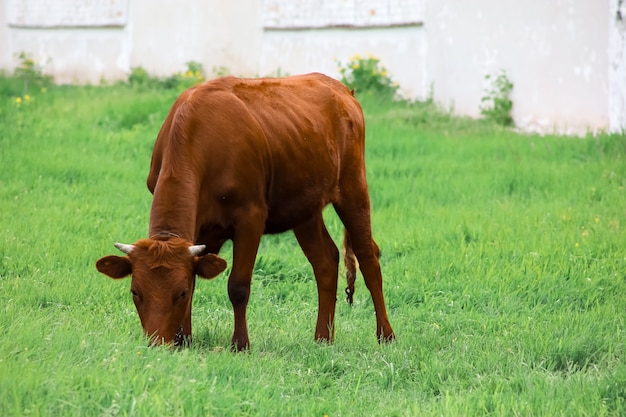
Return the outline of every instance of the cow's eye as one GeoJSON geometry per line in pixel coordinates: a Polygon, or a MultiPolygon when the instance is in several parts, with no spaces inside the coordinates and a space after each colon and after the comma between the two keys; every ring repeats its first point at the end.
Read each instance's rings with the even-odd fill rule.
{"type": "Polygon", "coordinates": [[[182,299],[186,298],[188,294],[189,293],[185,290],[181,292],[180,297],[182,299]]]}
{"type": "Polygon", "coordinates": [[[134,298],[138,297],[138,293],[133,289],[131,289],[131,293],[134,298]]]}

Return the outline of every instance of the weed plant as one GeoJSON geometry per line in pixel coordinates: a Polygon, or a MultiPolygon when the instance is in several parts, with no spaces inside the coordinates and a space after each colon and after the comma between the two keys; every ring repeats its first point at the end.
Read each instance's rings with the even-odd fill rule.
{"type": "Polygon", "coordinates": [[[369,54],[365,57],[359,54],[351,56],[346,63],[339,61],[337,62],[339,71],[341,75],[341,80],[345,85],[354,90],[358,98],[368,97],[371,101],[372,97],[383,102],[389,101],[395,98],[399,87],[397,83],[393,81],[387,69],[376,56],[369,54]]]}
{"type": "Polygon", "coordinates": [[[513,103],[510,97],[514,85],[510,80],[506,71],[501,70],[495,77],[490,74],[486,75],[485,79],[489,84],[481,101],[480,112],[485,118],[502,126],[514,126],[514,121],[511,112],[513,107],[513,103]]]}
{"type": "Polygon", "coordinates": [[[128,78],[128,83],[132,86],[138,88],[161,89],[171,89],[179,91],[186,89],[205,80],[204,68],[201,63],[194,61],[186,62],[187,70],[182,72],[177,72],[168,77],[156,77],[151,75],[141,66],[133,68],[128,78]]]}
{"type": "MultiPolygon", "coordinates": [[[[44,74],[42,66],[25,53],[23,52],[18,55],[21,64],[9,75],[0,72],[0,98],[4,101],[8,98],[13,101],[18,108],[23,104],[28,105],[35,96],[41,93],[46,93],[48,86],[52,83],[53,79],[51,76],[44,74]]],[[[4,109],[0,107],[0,111],[4,113],[4,109]]]]}
{"type": "MultiPolygon", "coordinates": [[[[264,237],[256,263],[248,319],[253,351],[238,355],[228,350],[233,316],[226,288],[226,273],[210,281],[198,280],[194,301],[194,342],[190,349],[148,348],[129,293],[129,280],[115,281],[98,274],[93,264],[99,257],[114,252],[113,241],[132,242],[146,236],[151,197],[145,186],[153,142],[178,90],[119,86],[53,87],[27,105],[17,105],[13,96],[0,97],[0,416],[273,415],[277,416],[582,415],[624,415],[626,411],[626,223],[626,139],[622,134],[582,138],[523,136],[483,121],[455,118],[426,103],[385,103],[363,98],[367,123],[367,167],[373,210],[374,234],[381,248],[386,298],[397,342],[381,346],[376,342],[373,307],[362,279],[358,279],[353,308],[344,303],[340,284],[334,345],[313,342],[317,297],[312,271],[291,233],[264,237]]],[[[340,244],[342,228],[331,208],[325,213],[331,233],[340,244]]],[[[230,262],[229,246],[221,254],[230,262]]]]}

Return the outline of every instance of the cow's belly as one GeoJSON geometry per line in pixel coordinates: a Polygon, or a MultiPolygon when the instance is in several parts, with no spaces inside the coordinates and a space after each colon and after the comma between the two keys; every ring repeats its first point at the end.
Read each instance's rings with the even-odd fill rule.
{"type": "Polygon", "coordinates": [[[268,212],[265,229],[265,233],[279,233],[293,228],[305,222],[321,212],[326,205],[337,200],[339,193],[338,185],[339,181],[339,161],[336,149],[321,136],[310,134],[301,134],[309,137],[304,141],[282,140],[280,144],[274,143],[275,152],[273,156],[273,174],[269,182],[266,197],[268,212]]]}
{"type": "Polygon", "coordinates": [[[336,201],[338,193],[337,181],[333,178],[324,178],[318,177],[316,181],[305,182],[300,185],[275,184],[273,195],[268,201],[268,215],[265,227],[265,233],[280,233],[292,229],[309,220],[314,216],[320,213],[325,206],[331,202],[336,201]]]}
{"type": "Polygon", "coordinates": [[[273,210],[268,213],[268,217],[266,221],[264,233],[269,234],[281,233],[292,229],[304,223],[318,213],[319,213],[322,207],[315,208],[307,207],[298,211],[280,212],[273,210]]]}

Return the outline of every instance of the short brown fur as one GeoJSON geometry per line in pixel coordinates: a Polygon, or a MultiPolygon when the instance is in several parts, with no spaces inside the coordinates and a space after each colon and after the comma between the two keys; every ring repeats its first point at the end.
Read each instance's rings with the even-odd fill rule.
{"type": "Polygon", "coordinates": [[[358,264],[372,297],[376,314],[376,333],[379,340],[391,340],[395,337],[388,319],[383,294],[378,247],[372,238],[369,201],[364,162],[364,122],[361,108],[349,90],[339,82],[318,73],[279,79],[245,79],[223,77],[192,88],[181,94],[168,114],[155,143],[147,186],[154,195],[150,216],[149,239],[138,240],[128,257],[104,257],[98,263],[98,270],[114,278],[127,271],[133,278],[133,286],[142,286],[142,305],[137,307],[144,329],[154,341],[175,342],[180,334],[191,336],[191,303],[196,273],[209,279],[225,268],[225,262],[216,255],[226,240],[233,240],[233,265],[228,281],[228,291],[234,312],[233,346],[240,350],[249,348],[246,314],[253,268],[262,234],[293,230],[302,250],[313,267],[318,289],[318,315],[314,338],[329,341],[333,340],[339,253],[323,222],[321,209],[332,203],[344,225],[350,302],[354,292],[354,275],[358,264]],[[188,256],[193,242],[207,246],[202,256],[188,256]],[[184,304],[178,297],[187,290],[184,304]],[[144,308],[147,299],[152,308],[144,308]]]}

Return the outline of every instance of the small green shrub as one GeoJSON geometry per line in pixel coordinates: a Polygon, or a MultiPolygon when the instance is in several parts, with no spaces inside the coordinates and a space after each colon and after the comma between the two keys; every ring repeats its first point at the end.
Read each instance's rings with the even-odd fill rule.
{"type": "Polygon", "coordinates": [[[181,73],[179,71],[170,77],[165,79],[165,83],[171,85],[175,88],[186,89],[202,82],[205,80],[204,73],[204,69],[201,63],[194,61],[190,61],[185,63],[187,66],[187,70],[181,73]]]}
{"type": "Polygon", "coordinates": [[[231,75],[231,71],[228,67],[221,65],[223,66],[213,66],[212,69],[213,74],[217,77],[219,77],[231,75]]]}
{"type": "Polygon", "coordinates": [[[40,88],[48,86],[52,81],[52,77],[48,75],[43,74],[43,70],[41,66],[32,59],[29,55],[22,51],[19,56],[21,61],[21,65],[15,69],[14,75],[24,80],[24,94],[27,94],[29,89],[29,84],[40,88]]]}
{"type": "Polygon", "coordinates": [[[484,77],[490,84],[481,100],[480,112],[486,118],[502,126],[513,126],[514,122],[511,113],[513,104],[509,96],[514,87],[513,83],[509,80],[508,76],[505,70],[501,70],[493,79],[489,74],[484,77]]]}
{"type": "Polygon", "coordinates": [[[381,64],[380,59],[370,54],[366,57],[356,54],[349,58],[349,60],[345,63],[338,61],[339,71],[341,75],[341,81],[351,89],[355,90],[357,94],[364,94],[379,97],[385,99],[391,99],[395,98],[399,87],[398,83],[393,81],[387,69],[381,64]]]}
{"type": "Polygon", "coordinates": [[[140,66],[138,67],[132,68],[128,80],[129,84],[136,86],[141,86],[146,85],[150,83],[156,82],[157,80],[150,76],[146,70],[140,66]]]}
{"type": "Polygon", "coordinates": [[[139,66],[132,69],[128,79],[129,84],[133,86],[184,90],[205,80],[203,65],[196,61],[190,61],[186,63],[187,69],[183,72],[177,72],[166,78],[161,78],[150,75],[143,67],[139,66]]]}
{"type": "MultiPolygon", "coordinates": [[[[54,81],[52,77],[44,74],[41,66],[25,52],[21,52],[18,56],[20,63],[18,67],[14,69],[12,74],[0,72],[0,97],[7,100],[3,103],[10,103],[8,109],[21,109],[32,104],[37,93],[43,94],[47,93],[48,87],[54,81]]],[[[0,108],[0,117],[3,116],[3,112],[0,108]]]]}
{"type": "Polygon", "coordinates": [[[30,87],[36,87],[40,89],[45,88],[52,83],[52,77],[44,74],[41,66],[28,54],[22,51],[18,56],[21,62],[19,66],[14,71],[14,76],[22,81],[23,85],[23,89],[22,93],[24,96],[28,96],[30,87]]]}

